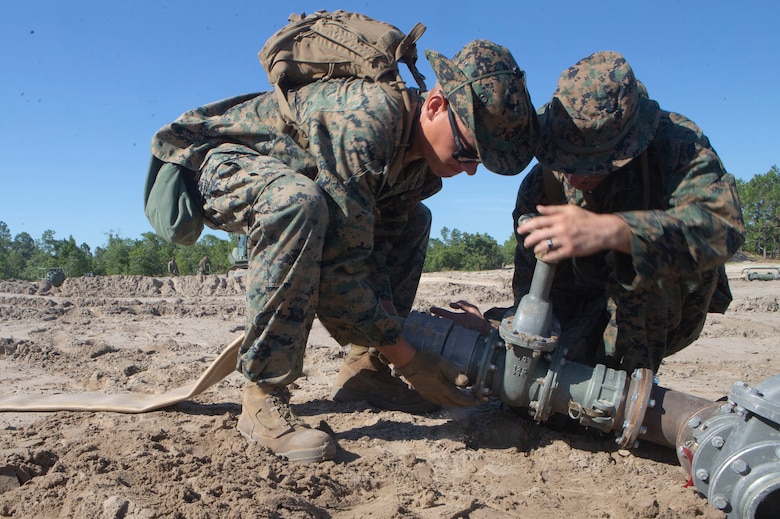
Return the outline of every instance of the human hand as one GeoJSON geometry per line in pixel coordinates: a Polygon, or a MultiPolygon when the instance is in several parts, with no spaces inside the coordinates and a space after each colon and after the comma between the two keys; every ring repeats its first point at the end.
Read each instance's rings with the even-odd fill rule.
{"type": "Polygon", "coordinates": [[[457,310],[461,310],[461,312],[453,312],[440,307],[431,307],[429,311],[433,314],[453,321],[456,325],[479,332],[482,336],[488,336],[492,328],[490,322],[483,316],[478,307],[464,300],[449,303],[450,307],[457,310]]]}
{"type": "Polygon", "coordinates": [[[459,372],[455,366],[443,357],[431,351],[423,350],[418,350],[410,362],[399,368],[395,368],[396,374],[404,377],[423,398],[438,405],[447,406],[473,406],[479,403],[476,398],[459,390],[457,386],[464,387],[469,383],[466,375],[459,372]]]}
{"type": "Polygon", "coordinates": [[[532,249],[537,257],[546,262],[556,262],[567,258],[587,256],[603,250],[616,250],[630,254],[630,229],[623,219],[613,214],[598,214],[571,204],[536,206],[540,215],[524,222],[517,229],[518,234],[526,235],[523,244],[526,249],[532,249]]]}

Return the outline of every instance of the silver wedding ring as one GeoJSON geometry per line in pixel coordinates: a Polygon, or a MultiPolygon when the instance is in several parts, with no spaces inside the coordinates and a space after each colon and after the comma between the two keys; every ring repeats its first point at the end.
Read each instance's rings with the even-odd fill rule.
{"type": "Polygon", "coordinates": [[[548,250],[552,251],[553,250],[555,249],[555,246],[551,237],[546,240],[547,247],[548,245],[548,250]]]}

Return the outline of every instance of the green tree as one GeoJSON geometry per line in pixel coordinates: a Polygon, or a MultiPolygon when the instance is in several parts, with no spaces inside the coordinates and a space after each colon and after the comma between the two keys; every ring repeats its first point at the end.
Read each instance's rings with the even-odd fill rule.
{"type": "Polygon", "coordinates": [[[216,273],[218,270],[216,266],[218,252],[212,250],[213,243],[219,239],[211,235],[204,235],[198,242],[191,246],[184,247],[180,246],[176,248],[176,255],[181,274],[186,275],[194,274],[198,273],[198,264],[203,256],[208,256],[211,264],[211,271],[216,273]]]}
{"type": "Polygon", "coordinates": [[[93,260],[88,244],[77,245],[73,236],[63,240],[56,239],[54,230],[45,230],[40,240],[35,241],[26,233],[22,233],[14,239],[10,256],[12,271],[7,273],[6,277],[18,277],[31,280],[41,277],[47,268],[62,268],[71,276],[79,276],[91,271],[93,267],[93,260]]]}
{"type": "Polygon", "coordinates": [[[13,251],[12,246],[11,234],[6,223],[1,221],[0,222],[0,278],[4,279],[11,277],[11,255],[13,251]]]}
{"type": "Polygon", "coordinates": [[[130,254],[134,244],[132,240],[109,233],[108,242],[105,248],[97,248],[95,254],[95,274],[104,275],[118,275],[130,273],[130,254]]]}
{"type": "Polygon", "coordinates": [[[57,247],[57,255],[58,263],[65,269],[69,276],[82,276],[93,271],[93,258],[89,247],[85,242],[78,247],[74,239],[71,235],[67,240],[60,242],[57,247]]]}
{"type": "Polygon", "coordinates": [[[173,252],[174,246],[164,241],[156,234],[152,232],[147,232],[142,234],[142,239],[133,242],[129,255],[128,274],[134,275],[153,276],[163,275],[167,269],[167,263],[173,252]]]}
{"type": "Polygon", "coordinates": [[[464,256],[465,262],[464,266],[465,270],[485,270],[501,268],[503,261],[501,250],[495,239],[484,233],[470,234],[464,233],[462,239],[465,252],[464,256]]]}
{"type": "Polygon", "coordinates": [[[501,268],[503,261],[502,252],[494,238],[486,234],[480,233],[474,234],[464,233],[456,229],[451,231],[445,226],[441,232],[442,239],[435,238],[430,240],[424,267],[425,272],[453,270],[480,270],[501,268]]]}
{"type": "Polygon", "coordinates": [[[186,247],[168,243],[152,232],[145,233],[137,240],[122,237],[112,232],[108,234],[107,242],[104,246],[95,248],[94,255],[86,242],[78,246],[73,236],[58,241],[53,230],[45,230],[39,240],[35,240],[28,234],[23,232],[11,239],[11,231],[5,223],[0,221],[0,279],[15,278],[33,280],[40,278],[48,268],[62,268],[71,276],[79,276],[91,273],[98,275],[135,275],[156,276],[167,275],[167,263],[172,256],[176,257],[182,274],[196,273],[199,260],[205,255],[209,257],[212,273],[224,273],[230,265],[228,255],[237,242],[237,236],[228,235],[229,239],[223,239],[211,234],[206,234],[194,246],[186,247]]]}
{"type": "Polygon", "coordinates": [[[210,234],[205,234],[199,242],[209,251],[208,254],[210,261],[212,273],[225,273],[230,266],[229,255],[235,245],[236,246],[238,238],[237,235],[230,235],[228,239],[222,239],[210,234]]]}
{"type": "Polygon", "coordinates": [[[780,245],[780,171],[775,165],[765,174],[755,176],[747,182],[740,180],[736,181],[746,227],[746,239],[743,249],[754,253],[766,258],[777,258],[780,245]]]}
{"type": "Polygon", "coordinates": [[[37,248],[34,240],[27,232],[23,232],[16,235],[11,246],[12,248],[9,257],[9,265],[10,271],[7,276],[2,276],[5,278],[19,278],[26,279],[23,276],[28,264],[32,259],[36,253],[37,248]]]}
{"type": "Polygon", "coordinates": [[[503,244],[501,247],[501,254],[503,266],[514,266],[514,256],[517,243],[516,238],[513,233],[503,244]]]}
{"type": "Polygon", "coordinates": [[[12,246],[12,242],[10,230],[5,222],[0,221],[0,277],[4,279],[11,277],[11,255],[13,251],[12,246]]]}

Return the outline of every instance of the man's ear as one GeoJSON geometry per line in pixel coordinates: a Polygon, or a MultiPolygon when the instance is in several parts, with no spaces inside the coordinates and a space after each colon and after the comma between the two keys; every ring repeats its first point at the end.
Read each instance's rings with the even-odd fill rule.
{"type": "Polygon", "coordinates": [[[440,89],[436,88],[430,91],[423,107],[424,116],[431,119],[441,111],[447,109],[447,101],[443,93],[440,89]]]}

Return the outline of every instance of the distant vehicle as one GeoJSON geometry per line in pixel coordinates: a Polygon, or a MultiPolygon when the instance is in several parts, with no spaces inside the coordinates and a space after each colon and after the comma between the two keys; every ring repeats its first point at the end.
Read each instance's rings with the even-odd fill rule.
{"type": "Polygon", "coordinates": [[[742,277],[745,281],[764,280],[776,280],[780,279],[780,267],[747,267],[742,270],[742,277]]]}
{"type": "Polygon", "coordinates": [[[228,259],[231,265],[226,272],[229,277],[239,277],[244,275],[249,266],[248,260],[247,235],[238,235],[238,239],[237,246],[232,249],[228,256],[228,259]]]}
{"type": "Polygon", "coordinates": [[[39,274],[39,281],[43,283],[47,283],[52,286],[57,287],[61,286],[66,278],[66,273],[63,268],[56,267],[54,268],[38,268],[39,274]]]}

